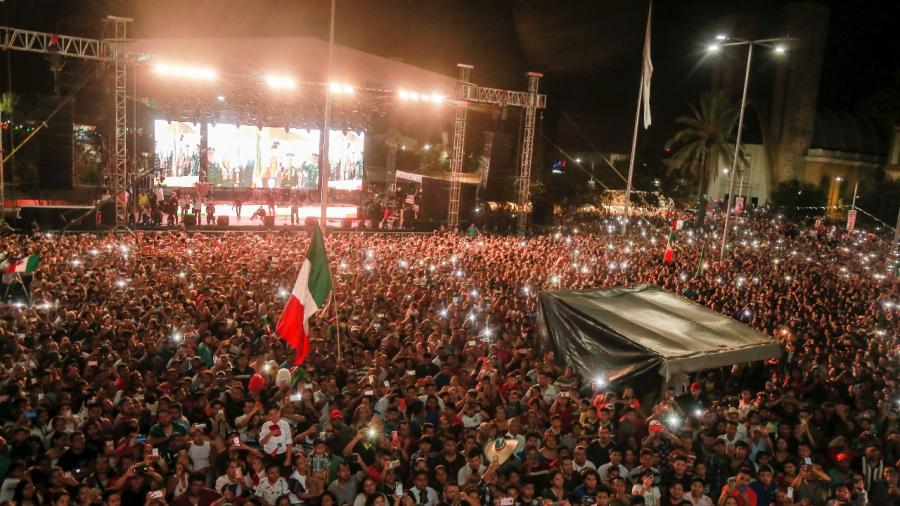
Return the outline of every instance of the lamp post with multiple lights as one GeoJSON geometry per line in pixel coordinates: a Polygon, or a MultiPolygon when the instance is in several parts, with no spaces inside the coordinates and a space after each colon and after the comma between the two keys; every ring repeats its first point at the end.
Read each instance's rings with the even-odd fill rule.
{"type": "Polygon", "coordinates": [[[786,52],[785,43],[792,39],[786,37],[749,40],[735,38],[722,34],[716,35],[716,41],[708,46],[708,51],[713,53],[721,51],[725,47],[748,45],[748,50],[743,88],[738,121],[738,127],[734,149],[733,162],[731,166],[728,199],[726,207],[725,218],[720,254],[720,259],[724,259],[726,245],[729,227],[730,216],[734,198],[734,187],[735,175],[737,171],[740,146],[746,103],[753,49],[755,45],[771,48],[775,54],[782,54],[786,52]]]}

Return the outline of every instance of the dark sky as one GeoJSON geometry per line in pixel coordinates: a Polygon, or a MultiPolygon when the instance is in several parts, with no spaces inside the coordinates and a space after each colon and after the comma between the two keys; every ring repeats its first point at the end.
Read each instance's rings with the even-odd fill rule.
{"type": "MultiPolygon", "coordinates": [[[[549,1],[421,0],[338,0],[336,42],[454,76],[457,61],[474,64],[473,80],[483,85],[524,88],[526,70],[544,71],[543,89],[551,99],[545,119],[545,132],[575,150],[591,145],[603,151],[628,151],[640,69],[641,46],[648,2],[644,0],[559,0],[549,1]]],[[[182,37],[229,36],[327,36],[328,2],[324,0],[7,0],[3,4],[10,25],[87,36],[99,36],[100,20],[107,14],[134,16],[136,36],[182,37]]],[[[702,47],[720,29],[751,29],[760,35],[781,35],[774,14],[784,2],[757,0],[657,0],[654,4],[652,57],[655,67],[652,98],[654,126],[642,139],[644,157],[656,152],[672,131],[673,121],[709,84],[709,71],[701,56],[702,47]]],[[[895,27],[900,15],[900,2],[889,0],[822,0],[832,9],[819,106],[854,111],[869,94],[888,85],[899,65],[895,27]]],[[[38,67],[25,70],[38,75],[47,71],[38,67]]],[[[16,82],[28,81],[24,76],[16,76],[16,82]]]]}

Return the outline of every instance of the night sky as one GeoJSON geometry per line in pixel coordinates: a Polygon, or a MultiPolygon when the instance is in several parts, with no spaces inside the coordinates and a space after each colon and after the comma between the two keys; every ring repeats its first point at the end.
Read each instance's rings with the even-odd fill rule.
{"type": "MultiPolygon", "coordinates": [[[[338,0],[336,42],[454,76],[457,61],[474,64],[473,81],[483,85],[524,88],[527,70],[542,71],[546,76],[542,89],[551,99],[545,118],[544,133],[573,151],[595,148],[602,151],[628,152],[640,69],[641,49],[648,2],[644,0],[579,1],[379,0],[338,0]]],[[[318,36],[326,39],[329,1],[213,0],[80,1],[8,0],[2,4],[9,25],[86,36],[99,37],[100,20],[108,14],[133,16],[138,37],[318,36]]],[[[659,0],[654,3],[652,55],[654,64],[652,103],[654,126],[642,138],[641,157],[651,160],[672,133],[674,118],[687,112],[687,105],[709,86],[709,71],[702,57],[702,49],[718,30],[739,31],[750,26],[759,35],[783,36],[773,16],[783,1],[659,0]]],[[[823,0],[832,10],[819,100],[821,108],[856,111],[865,98],[889,85],[900,64],[895,28],[900,15],[900,2],[823,0]]],[[[24,56],[13,55],[14,89],[47,86],[49,73],[39,65],[16,65],[24,56]]],[[[6,86],[5,69],[1,81],[6,86]]]]}

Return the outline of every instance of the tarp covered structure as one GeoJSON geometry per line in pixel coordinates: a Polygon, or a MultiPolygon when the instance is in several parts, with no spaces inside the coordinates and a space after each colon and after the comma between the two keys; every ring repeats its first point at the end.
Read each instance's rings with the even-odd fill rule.
{"type": "Polygon", "coordinates": [[[751,362],[781,356],[781,346],[774,338],[758,332],[747,325],[716,312],[706,307],[653,285],[639,285],[632,287],[620,287],[574,291],[549,291],[540,293],[538,315],[539,333],[545,350],[553,350],[561,362],[571,367],[587,384],[599,375],[612,382],[626,381],[651,372],[658,373],[665,381],[678,374],[711,369],[734,364],[751,362]]]}

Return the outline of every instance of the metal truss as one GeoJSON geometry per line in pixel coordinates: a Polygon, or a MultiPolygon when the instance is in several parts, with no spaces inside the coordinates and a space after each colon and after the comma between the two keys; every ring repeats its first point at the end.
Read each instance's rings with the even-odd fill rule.
{"type": "Polygon", "coordinates": [[[463,99],[470,102],[500,105],[501,106],[527,107],[546,108],[547,96],[542,94],[537,94],[533,96],[528,92],[516,91],[474,86],[466,89],[463,99]]]}
{"type": "Polygon", "coordinates": [[[0,27],[2,34],[4,51],[9,49],[44,54],[58,54],[63,56],[94,60],[104,60],[107,48],[105,43],[100,40],[25,30],[9,27],[0,27]]]}
{"type": "MultiPolygon", "coordinates": [[[[481,87],[470,82],[470,74],[473,67],[469,65],[459,64],[460,74],[457,98],[457,107],[451,158],[451,176],[448,217],[448,225],[452,230],[458,227],[460,184],[459,176],[462,171],[466,116],[466,106],[468,102],[520,107],[524,108],[524,125],[520,168],[517,180],[517,200],[519,208],[517,222],[519,233],[525,233],[530,209],[530,190],[533,142],[536,120],[536,110],[546,108],[547,96],[538,93],[539,80],[543,75],[539,73],[529,72],[528,92],[481,87]]],[[[490,149],[492,141],[492,133],[487,132],[485,143],[485,155],[482,159],[481,172],[481,186],[486,185],[490,161],[490,149]]]]}
{"type": "Polygon", "coordinates": [[[467,103],[464,97],[468,94],[470,89],[473,85],[469,82],[472,66],[458,63],[459,73],[459,81],[457,105],[451,156],[451,174],[448,217],[448,227],[452,230],[458,229],[459,221],[460,181],[459,177],[462,172],[462,165],[463,161],[467,110],[467,103]]]}
{"type": "Polygon", "coordinates": [[[19,29],[10,27],[0,27],[2,35],[2,49],[64,56],[111,63],[114,71],[115,137],[112,163],[108,165],[107,180],[111,183],[112,195],[115,202],[115,219],[117,228],[127,225],[128,152],[127,140],[128,124],[127,103],[128,97],[127,92],[128,68],[136,55],[129,54],[126,49],[128,26],[133,19],[123,17],[107,16],[106,21],[112,25],[114,37],[107,39],[93,39],[19,29]]]}
{"type": "Polygon", "coordinates": [[[527,74],[529,79],[528,88],[528,96],[526,101],[520,170],[517,182],[518,206],[517,225],[518,233],[523,234],[526,230],[530,206],[530,191],[533,145],[536,120],[536,111],[538,107],[538,86],[542,74],[531,72],[527,74]]]}
{"type": "Polygon", "coordinates": [[[128,128],[127,86],[128,72],[128,55],[126,48],[128,26],[132,20],[128,18],[108,16],[107,21],[113,25],[114,31],[114,38],[107,42],[110,51],[114,70],[115,135],[114,156],[110,180],[112,184],[112,192],[115,203],[116,228],[126,226],[128,221],[128,154],[127,136],[128,128]]]}

